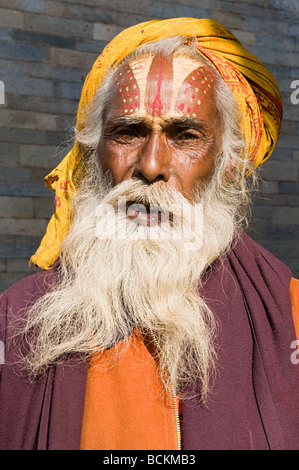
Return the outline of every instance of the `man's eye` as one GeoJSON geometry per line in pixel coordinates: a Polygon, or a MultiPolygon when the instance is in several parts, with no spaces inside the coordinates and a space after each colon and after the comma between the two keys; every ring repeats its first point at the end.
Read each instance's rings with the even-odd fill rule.
{"type": "Polygon", "coordinates": [[[130,127],[124,127],[112,129],[108,129],[105,133],[105,138],[117,141],[126,142],[126,141],[130,141],[139,137],[139,135],[137,131],[133,126],[128,126],[130,127]]]}
{"type": "Polygon", "coordinates": [[[197,140],[198,140],[202,137],[198,133],[190,131],[186,131],[181,133],[176,136],[176,140],[180,141],[197,140]]]}
{"type": "Polygon", "coordinates": [[[119,136],[128,136],[132,137],[133,136],[137,136],[137,134],[136,130],[130,127],[126,128],[123,128],[117,129],[112,132],[112,135],[119,136]]]}

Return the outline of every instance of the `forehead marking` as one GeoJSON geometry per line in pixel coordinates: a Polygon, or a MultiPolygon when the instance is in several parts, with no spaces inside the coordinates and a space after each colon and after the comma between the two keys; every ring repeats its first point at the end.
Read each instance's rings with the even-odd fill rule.
{"type": "Polygon", "coordinates": [[[154,112],[158,112],[162,110],[163,108],[163,106],[161,102],[161,87],[162,71],[163,59],[160,59],[159,70],[159,74],[157,86],[157,93],[155,99],[150,106],[151,110],[152,108],[154,112]]]}
{"type": "Polygon", "coordinates": [[[142,115],[144,114],[158,116],[170,116],[174,114],[189,117],[197,117],[200,107],[204,101],[207,94],[212,92],[212,85],[215,80],[216,75],[207,67],[194,60],[182,57],[172,58],[161,58],[156,56],[154,57],[147,57],[140,61],[134,61],[129,64],[122,65],[114,79],[118,89],[116,106],[126,114],[135,113],[142,115]]]}
{"type": "Polygon", "coordinates": [[[115,81],[119,92],[117,100],[121,100],[123,107],[124,113],[132,113],[139,110],[140,104],[140,91],[132,69],[129,64],[126,64],[116,76],[115,81]]]}
{"type": "Polygon", "coordinates": [[[181,115],[188,117],[197,117],[198,108],[203,102],[207,94],[210,90],[213,83],[215,79],[213,72],[209,70],[206,66],[202,65],[191,72],[186,78],[178,91],[175,108],[181,115]]]}
{"type": "Polygon", "coordinates": [[[173,57],[164,57],[154,56],[150,65],[146,79],[145,108],[147,113],[157,115],[165,114],[169,111],[171,100],[173,85],[173,57]]]}

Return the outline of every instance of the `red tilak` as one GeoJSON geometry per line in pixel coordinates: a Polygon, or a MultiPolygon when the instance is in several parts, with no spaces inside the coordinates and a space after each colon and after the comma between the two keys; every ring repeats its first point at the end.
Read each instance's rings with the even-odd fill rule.
{"type": "Polygon", "coordinates": [[[157,86],[157,93],[155,99],[150,106],[150,108],[154,110],[156,112],[158,112],[163,109],[163,106],[161,102],[161,96],[160,98],[161,90],[162,72],[162,65],[163,61],[161,58],[160,62],[159,71],[159,76],[157,86]]]}

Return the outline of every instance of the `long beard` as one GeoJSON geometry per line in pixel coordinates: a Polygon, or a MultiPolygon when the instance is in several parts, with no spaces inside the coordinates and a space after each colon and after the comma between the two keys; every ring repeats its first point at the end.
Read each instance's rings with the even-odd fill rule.
{"type": "Polygon", "coordinates": [[[28,312],[23,333],[29,342],[32,337],[31,352],[25,358],[26,364],[35,377],[42,374],[59,359],[74,353],[80,353],[91,357],[95,352],[109,348],[121,339],[122,348],[131,341],[133,328],[137,328],[143,335],[154,335],[159,344],[159,359],[160,375],[166,387],[171,382],[181,393],[187,383],[195,383],[203,401],[207,399],[216,362],[215,338],[216,324],[213,314],[199,292],[202,275],[208,267],[227,250],[232,240],[235,228],[236,202],[229,205],[210,182],[206,189],[195,194],[194,204],[190,204],[178,191],[166,190],[165,184],[158,182],[148,185],[138,180],[132,179],[112,188],[105,178],[99,178],[95,184],[87,177],[74,203],[72,228],[63,244],[59,272],[59,283],[48,293],[38,300],[28,312]],[[120,208],[119,200],[138,201],[146,205],[157,205],[170,214],[171,222],[167,238],[164,223],[156,225],[152,233],[149,226],[139,226],[127,217],[125,211],[120,208]],[[173,221],[182,219],[182,214],[195,214],[199,203],[203,210],[202,226],[200,231],[191,216],[185,215],[184,226],[173,221]],[[115,209],[115,219],[109,212],[101,210],[108,205],[115,209]]]}

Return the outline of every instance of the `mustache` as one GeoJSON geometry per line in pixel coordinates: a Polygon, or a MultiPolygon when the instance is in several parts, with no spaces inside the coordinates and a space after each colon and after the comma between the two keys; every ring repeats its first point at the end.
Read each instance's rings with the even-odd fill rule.
{"type": "Polygon", "coordinates": [[[135,177],[124,181],[113,187],[110,182],[106,187],[106,193],[103,198],[102,203],[108,203],[115,208],[119,207],[122,204],[127,207],[130,205],[138,204],[146,208],[159,208],[164,212],[175,213],[184,205],[193,206],[177,189],[169,187],[165,182],[160,180],[152,183],[148,183],[139,178],[135,177]]]}
{"type": "Polygon", "coordinates": [[[95,208],[96,222],[95,230],[98,238],[110,238],[121,240],[125,238],[134,240],[148,237],[156,240],[173,242],[180,237],[185,249],[192,250],[197,250],[201,248],[203,236],[203,204],[197,202],[197,198],[192,202],[185,198],[177,189],[167,185],[164,181],[160,180],[153,183],[147,183],[138,178],[132,178],[110,188],[95,208]]]}

